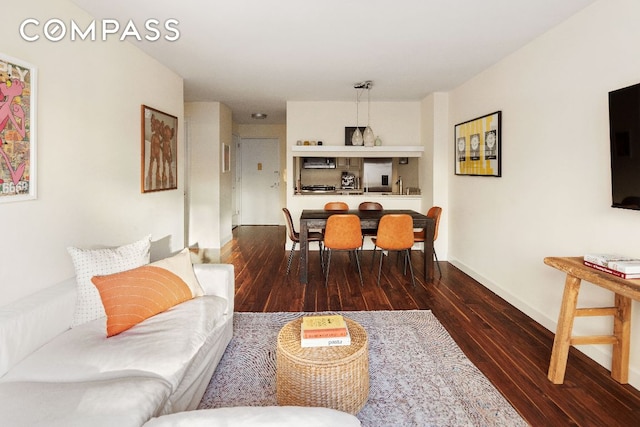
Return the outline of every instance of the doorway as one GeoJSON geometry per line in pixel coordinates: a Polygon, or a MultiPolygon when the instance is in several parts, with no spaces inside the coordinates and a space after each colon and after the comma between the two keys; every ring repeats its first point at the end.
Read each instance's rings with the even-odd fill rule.
{"type": "Polygon", "coordinates": [[[244,225],[280,225],[282,217],[280,206],[280,168],[279,139],[246,139],[242,138],[238,146],[238,157],[241,163],[240,168],[240,175],[237,187],[240,193],[238,200],[239,224],[244,225]]]}

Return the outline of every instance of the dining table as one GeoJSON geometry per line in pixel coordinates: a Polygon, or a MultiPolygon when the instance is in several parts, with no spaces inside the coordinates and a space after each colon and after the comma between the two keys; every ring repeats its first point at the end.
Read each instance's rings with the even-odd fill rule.
{"type": "Polygon", "coordinates": [[[300,217],[300,230],[299,234],[300,248],[300,258],[299,279],[300,283],[304,284],[308,283],[308,274],[309,246],[307,237],[310,230],[322,229],[326,228],[327,219],[334,214],[344,213],[357,215],[360,218],[361,228],[368,230],[377,229],[380,220],[384,215],[391,214],[407,214],[412,217],[414,229],[425,229],[425,238],[423,252],[424,274],[424,279],[428,281],[432,280],[434,272],[433,259],[433,240],[435,229],[435,220],[421,213],[412,210],[392,209],[384,209],[382,210],[368,210],[362,211],[358,210],[338,211],[312,210],[303,210],[300,217]]]}

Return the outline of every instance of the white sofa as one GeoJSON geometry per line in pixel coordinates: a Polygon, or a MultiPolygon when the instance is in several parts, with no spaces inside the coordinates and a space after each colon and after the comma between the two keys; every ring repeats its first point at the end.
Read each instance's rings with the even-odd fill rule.
{"type": "Polygon", "coordinates": [[[328,408],[316,407],[273,406],[265,407],[233,407],[198,410],[166,415],[157,418],[153,418],[144,425],[144,427],[209,427],[213,426],[238,427],[360,427],[361,423],[355,416],[348,413],[328,408]]]}
{"type": "Polygon", "coordinates": [[[105,317],[70,329],[77,294],[75,278],[68,280],[4,307],[0,307],[0,426],[140,426],[151,418],[196,408],[233,334],[234,286],[233,266],[222,264],[194,264],[194,272],[206,295],[186,301],[150,318],[115,336],[105,338],[105,317]]]}

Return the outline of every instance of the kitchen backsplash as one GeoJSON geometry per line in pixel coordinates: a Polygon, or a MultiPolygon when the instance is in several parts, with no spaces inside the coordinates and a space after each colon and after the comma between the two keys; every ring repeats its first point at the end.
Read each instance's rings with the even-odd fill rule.
{"type": "MultiPolygon", "coordinates": [[[[358,163],[358,166],[339,166],[335,169],[301,169],[298,171],[300,179],[302,185],[326,185],[333,186],[338,189],[341,189],[342,173],[347,172],[354,175],[357,182],[362,183],[362,163],[358,163]]],[[[420,188],[419,175],[419,160],[416,158],[410,158],[407,164],[399,164],[399,158],[393,158],[393,168],[391,180],[392,184],[392,192],[397,192],[398,188],[395,184],[399,176],[402,177],[404,189],[411,188],[420,188]]]]}

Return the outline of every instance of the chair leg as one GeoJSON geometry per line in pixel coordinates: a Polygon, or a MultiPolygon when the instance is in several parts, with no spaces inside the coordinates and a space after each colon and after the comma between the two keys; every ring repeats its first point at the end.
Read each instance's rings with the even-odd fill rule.
{"type": "Polygon", "coordinates": [[[442,277],[441,267],[440,267],[437,256],[435,249],[434,248],[433,252],[437,267],[439,271],[439,276],[442,277]]]}
{"type": "Polygon", "coordinates": [[[410,249],[408,249],[404,252],[406,253],[405,264],[405,270],[407,262],[409,265],[412,282],[412,284],[414,288],[416,287],[414,274],[410,257],[410,249]]]}
{"type": "Polygon", "coordinates": [[[358,255],[358,249],[354,250],[354,256],[356,260],[357,267],[359,275],[361,286],[361,287],[365,286],[363,284],[363,280],[362,275],[361,268],[358,255]]]}
{"type": "Polygon", "coordinates": [[[326,249],[325,247],[325,252],[327,252],[327,259],[325,277],[325,287],[328,287],[328,282],[330,263],[331,257],[331,253],[332,253],[331,249],[326,249]]]}
{"type": "Polygon", "coordinates": [[[375,259],[375,255],[377,246],[375,244],[374,247],[372,255],[372,259],[370,271],[372,272],[373,266],[375,259]]]}
{"type": "Polygon", "coordinates": [[[291,248],[290,254],[288,259],[288,263],[286,273],[287,277],[289,275],[290,269],[292,262],[296,245],[296,242],[294,241],[291,248]]]}
{"type": "MultiPolygon", "coordinates": [[[[403,275],[406,275],[407,263],[407,258],[405,255],[403,258],[404,263],[403,268],[403,275]]],[[[410,261],[410,258],[409,259],[410,261]]]]}
{"type": "Polygon", "coordinates": [[[378,287],[380,286],[380,282],[382,263],[384,254],[383,251],[381,251],[380,258],[378,276],[377,281],[377,285],[378,287]]]}
{"type": "Polygon", "coordinates": [[[323,254],[324,249],[323,246],[322,241],[318,241],[319,245],[320,262],[321,266],[321,270],[323,273],[324,275],[324,252],[323,254]]]}

